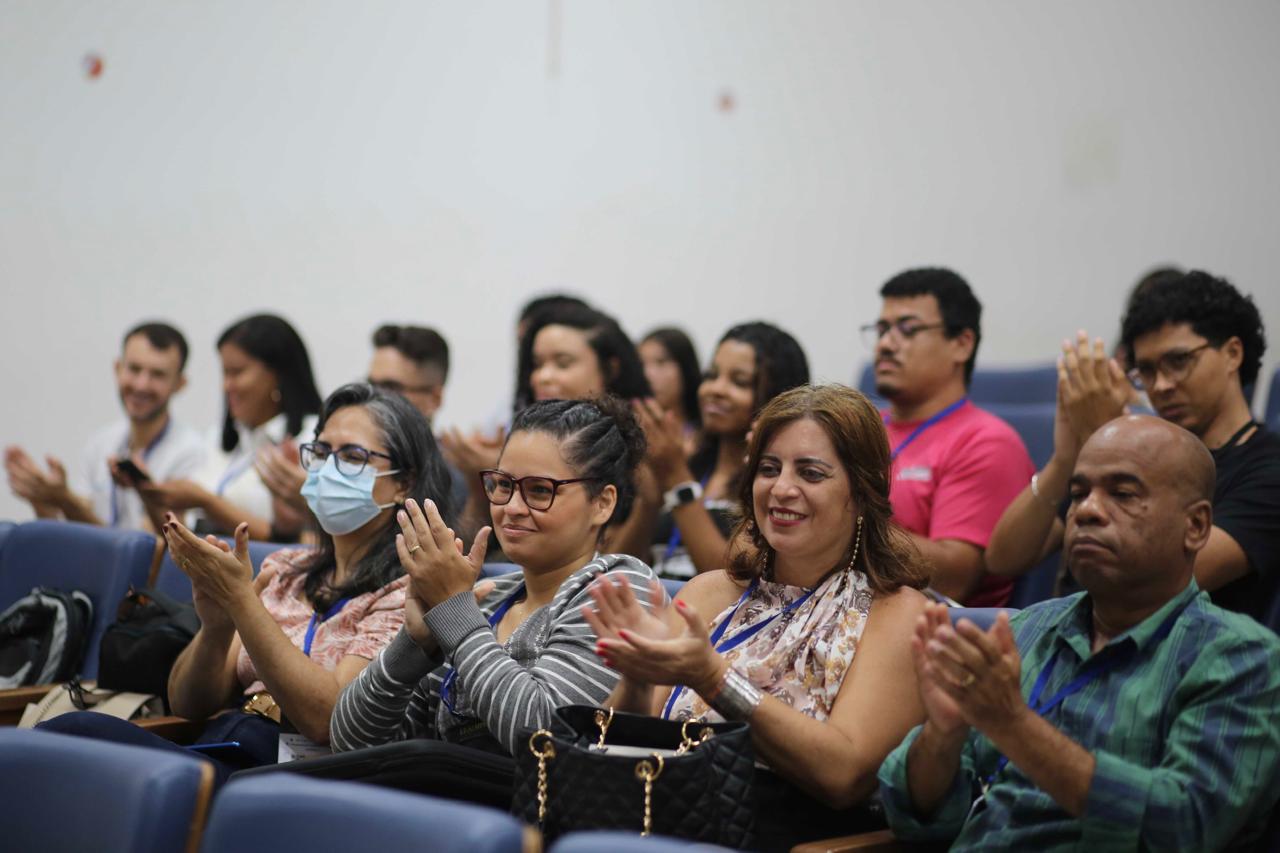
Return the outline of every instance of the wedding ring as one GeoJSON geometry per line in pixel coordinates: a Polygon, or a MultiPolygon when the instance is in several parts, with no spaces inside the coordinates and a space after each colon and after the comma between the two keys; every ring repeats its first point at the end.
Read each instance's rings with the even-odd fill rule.
{"type": "Polygon", "coordinates": [[[408,549],[408,553],[411,554],[421,549],[420,544],[415,543],[412,547],[408,549]]]}
{"type": "Polygon", "coordinates": [[[961,681],[959,686],[963,688],[969,688],[976,680],[976,675],[971,672],[967,672],[961,681]]]}

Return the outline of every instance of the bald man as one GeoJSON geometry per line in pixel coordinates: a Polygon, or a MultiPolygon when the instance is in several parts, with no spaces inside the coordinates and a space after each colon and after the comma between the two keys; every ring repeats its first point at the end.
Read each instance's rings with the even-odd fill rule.
{"type": "Polygon", "coordinates": [[[1216,607],[1194,581],[1192,566],[1211,535],[1215,467],[1210,452],[1192,433],[1157,417],[1131,416],[1110,421],[1086,441],[1073,472],[1064,544],[1070,567],[1086,591],[1001,617],[985,633],[964,619],[953,628],[944,607],[933,607],[921,617],[913,643],[917,675],[927,718],[884,763],[879,774],[890,824],[898,838],[954,841],[953,849],[1213,849],[1257,839],[1280,793],[1280,640],[1250,618],[1216,607]]]}

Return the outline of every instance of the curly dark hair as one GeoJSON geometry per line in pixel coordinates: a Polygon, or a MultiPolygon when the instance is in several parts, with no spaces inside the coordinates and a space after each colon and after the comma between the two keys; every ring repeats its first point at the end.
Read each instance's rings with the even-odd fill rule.
{"type": "Polygon", "coordinates": [[[607,485],[613,485],[618,493],[612,517],[600,528],[598,541],[602,541],[608,525],[624,522],[631,510],[637,491],[635,473],[646,452],[647,446],[644,433],[628,403],[610,394],[586,400],[549,400],[534,402],[516,414],[508,437],[522,431],[544,432],[559,442],[561,458],[582,478],[592,478],[585,485],[591,497],[598,496],[607,485]]]}
{"type": "Polygon", "coordinates": [[[565,304],[536,312],[530,319],[519,345],[516,388],[513,411],[517,413],[535,401],[530,378],[534,370],[534,343],[539,331],[549,325],[563,325],[583,332],[596,355],[605,380],[605,392],[628,400],[648,396],[650,391],[636,347],[613,317],[591,308],[572,304],[565,304]]]}
{"type": "Polygon", "coordinates": [[[1121,343],[1131,353],[1137,338],[1171,324],[1189,324],[1194,332],[1204,338],[1214,347],[1220,347],[1233,337],[1239,338],[1243,347],[1243,358],[1238,373],[1243,387],[1256,382],[1266,348],[1265,332],[1260,314],[1251,297],[1242,294],[1226,280],[1200,270],[1192,270],[1178,276],[1168,276],[1136,297],[1130,304],[1122,324],[1121,343]]]}

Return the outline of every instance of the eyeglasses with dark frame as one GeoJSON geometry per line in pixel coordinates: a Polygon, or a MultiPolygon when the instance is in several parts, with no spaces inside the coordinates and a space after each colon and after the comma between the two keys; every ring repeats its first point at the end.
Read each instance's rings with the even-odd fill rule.
{"type": "Polygon", "coordinates": [[[942,322],[934,323],[923,323],[911,318],[903,318],[891,323],[883,320],[861,326],[860,330],[864,344],[868,349],[873,350],[878,346],[879,342],[886,334],[893,333],[902,341],[909,341],[921,332],[937,329],[944,329],[946,324],[942,322]]]}
{"type": "Polygon", "coordinates": [[[376,451],[369,450],[359,445],[347,444],[335,449],[326,442],[317,441],[305,443],[299,446],[299,458],[302,468],[309,472],[319,472],[331,455],[335,458],[338,472],[346,476],[358,476],[368,464],[371,457],[378,457],[386,459],[394,465],[395,460],[390,455],[376,451]]]}
{"type": "Polygon", "coordinates": [[[527,476],[519,479],[497,469],[486,469],[479,473],[481,484],[484,492],[491,505],[507,506],[518,488],[526,505],[531,509],[541,511],[550,510],[560,486],[571,484],[599,480],[599,477],[591,477],[567,479],[556,479],[539,476],[527,476]]]}
{"type": "Polygon", "coordinates": [[[1158,379],[1158,375],[1162,375],[1172,384],[1176,384],[1184,380],[1194,368],[1200,353],[1207,348],[1214,346],[1210,341],[1190,349],[1177,349],[1164,353],[1155,363],[1147,362],[1138,363],[1125,374],[1137,390],[1144,391],[1154,386],[1158,379]]]}

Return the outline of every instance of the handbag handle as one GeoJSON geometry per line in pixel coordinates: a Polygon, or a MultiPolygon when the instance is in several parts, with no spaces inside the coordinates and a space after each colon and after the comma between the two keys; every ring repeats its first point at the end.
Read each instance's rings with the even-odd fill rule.
{"type": "Polygon", "coordinates": [[[651,798],[653,782],[661,775],[665,763],[663,757],[657,753],[653,753],[651,757],[657,761],[656,767],[648,760],[642,760],[636,765],[635,774],[644,784],[644,800],[642,837],[650,835],[652,822],[651,809],[651,798]]]}
{"type": "Polygon", "coordinates": [[[547,791],[548,786],[546,764],[548,760],[554,759],[556,755],[551,732],[540,728],[531,735],[529,743],[530,752],[538,759],[538,789],[537,793],[538,807],[538,821],[540,829],[544,823],[548,796],[547,791]],[[545,743],[540,749],[535,742],[539,737],[545,738],[545,743]]]}

